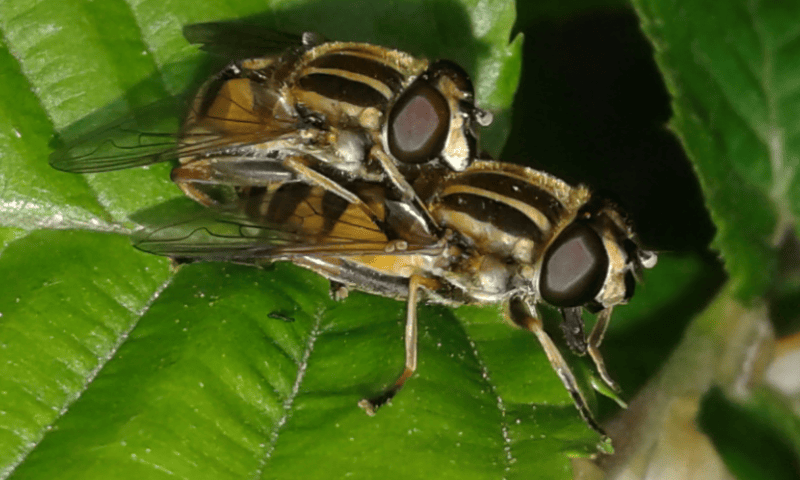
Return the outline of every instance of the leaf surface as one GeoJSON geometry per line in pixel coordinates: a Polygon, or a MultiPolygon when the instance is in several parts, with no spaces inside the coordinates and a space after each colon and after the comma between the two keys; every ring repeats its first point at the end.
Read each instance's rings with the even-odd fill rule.
{"type": "Polygon", "coordinates": [[[402,302],[355,293],[342,304],[329,300],[325,279],[287,264],[264,270],[221,264],[188,265],[174,271],[165,260],[139,253],[128,242],[132,212],[181,196],[168,179],[168,166],[84,176],[59,173],[46,165],[53,131],[99,126],[151,102],[182,91],[209,74],[205,57],[181,37],[181,27],[189,23],[243,17],[286,31],[317,30],[329,38],[367,41],[396,47],[432,58],[451,58],[462,64],[474,77],[480,103],[498,113],[497,130],[487,133],[486,147],[497,152],[506,134],[505,120],[519,76],[521,36],[509,43],[515,8],[511,1],[403,2],[365,6],[362,2],[274,2],[266,14],[262,2],[91,2],[46,0],[36,3],[13,1],[0,4],[2,87],[0,106],[0,220],[2,244],[0,274],[13,280],[0,294],[0,363],[8,367],[0,382],[0,476],[15,478],[291,478],[387,477],[423,476],[442,478],[520,478],[534,472],[541,478],[566,478],[570,473],[569,455],[594,453],[597,436],[584,425],[533,338],[501,323],[499,310],[420,308],[420,369],[394,401],[370,419],[355,404],[391,383],[402,368],[402,302]],[[506,372],[507,361],[519,366],[506,372]]]}
{"type": "Polygon", "coordinates": [[[710,1],[691,2],[636,0],[635,5],[643,21],[643,29],[656,48],[656,57],[673,98],[674,116],[670,124],[680,138],[697,172],[718,231],[714,245],[722,254],[738,295],[747,301],[765,293],[774,279],[778,263],[775,247],[790,229],[797,233],[797,219],[800,212],[800,129],[798,125],[800,61],[800,35],[793,20],[800,12],[800,5],[794,3],[741,1],[723,5],[710,1]]]}

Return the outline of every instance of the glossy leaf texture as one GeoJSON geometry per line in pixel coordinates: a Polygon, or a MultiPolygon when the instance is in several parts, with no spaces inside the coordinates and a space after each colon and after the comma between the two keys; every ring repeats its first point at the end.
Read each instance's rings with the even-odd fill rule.
{"type": "Polygon", "coordinates": [[[168,261],[133,250],[125,234],[133,227],[130,214],[181,195],[168,179],[168,166],[93,175],[67,175],[47,166],[52,133],[66,128],[95,126],[184,89],[210,73],[206,58],[180,36],[183,24],[242,17],[285,31],[315,30],[329,38],[359,40],[395,46],[430,58],[454,58],[474,76],[480,104],[498,113],[497,130],[488,134],[486,147],[497,152],[505,135],[505,120],[519,76],[521,38],[510,35],[515,19],[513,2],[472,0],[367,4],[354,1],[308,2],[260,2],[45,1],[34,3],[13,0],[1,4],[0,95],[0,275],[8,280],[0,295],[0,478],[331,478],[354,477],[517,478],[568,478],[571,456],[595,454],[598,436],[584,425],[532,336],[504,325],[499,309],[422,307],[420,314],[420,369],[394,401],[370,419],[355,404],[391,383],[402,367],[402,302],[356,293],[340,304],[329,299],[326,280],[289,265],[260,269],[218,264],[189,265],[173,270],[168,261]]]}
{"type": "Polygon", "coordinates": [[[775,280],[778,264],[776,245],[784,239],[787,232],[798,233],[797,217],[800,212],[800,130],[797,121],[800,99],[797,79],[800,73],[800,37],[794,20],[800,12],[798,3],[737,1],[723,5],[712,1],[693,2],[636,0],[635,5],[643,21],[643,29],[654,45],[657,60],[673,99],[674,116],[670,125],[680,138],[699,176],[717,231],[714,245],[721,253],[739,298],[750,301],[765,293],[775,280]]]}

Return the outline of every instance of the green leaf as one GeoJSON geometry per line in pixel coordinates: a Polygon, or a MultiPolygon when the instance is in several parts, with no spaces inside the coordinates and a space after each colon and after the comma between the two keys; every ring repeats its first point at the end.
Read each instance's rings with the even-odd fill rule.
{"type": "Polygon", "coordinates": [[[800,5],[795,2],[692,2],[636,0],[635,4],[643,23],[643,30],[656,48],[656,57],[673,99],[674,116],[670,124],[680,138],[697,171],[713,218],[718,230],[714,245],[722,254],[738,296],[749,301],[764,293],[774,280],[777,265],[775,246],[791,228],[797,233],[797,218],[800,211],[800,137],[796,122],[800,99],[797,94],[797,79],[800,74],[800,45],[795,20],[800,13],[800,5]]]}
{"type": "Polygon", "coordinates": [[[168,279],[168,273],[162,260],[133,251],[124,237],[109,234],[82,232],[66,232],[39,230],[12,242],[0,255],[0,274],[11,283],[0,291],[0,341],[3,370],[0,386],[3,427],[0,434],[0,471],[8,474],[43,437],[53,424],[84,391],[127,336],[149,304],[168,279]]]}
{"type": "Polygon", "coordinates": [[[34,4],[16,0],[0,4],[2,83],[0,134],[4,156],[0,169],[1,274],[10,281],[0,293],[0,364],[7,366],[0,382],[0,473],[13,478],[181,478],[325,478],[385,476],[390,464],[393,477],[480,478],[567,478],[571,456],[595,454],[597,435],[586,427],[532,336],[503,324],[498,309],[420,307],[420,368],[393,402],[370,419],[356,405],[358,400],[390,385],[402,367],[402,302],[356,293],[340,304],[330,301],[323,278],[286,264],[265,270],[217,264],[183,266],[176,274],[165,260],[136,252],[125,237],[131,213],[178,196],[166,166],[96,175],[67,175],[48,168],[50,134],[89,116],[88,123],[100,125],[146,103],[181,91],[207,74],[204,57],[182,39],[181,27],[187,23],[252,16],[266,26],[290,31],[315,30],[330,38],[371,41],[432,57],[453,58],[473,73],[480,104],[498,111],[498,130],[487,134],[487,147],[497,152],[505,135],[504,116],[510,106],[520,69],[521,36],[509,43],[514,17],[513,2],[442,1],[371,4],[360,2],[274,2],[271,12],[263,13],[263,2],[89,2],[48,0],[34,4]]]}

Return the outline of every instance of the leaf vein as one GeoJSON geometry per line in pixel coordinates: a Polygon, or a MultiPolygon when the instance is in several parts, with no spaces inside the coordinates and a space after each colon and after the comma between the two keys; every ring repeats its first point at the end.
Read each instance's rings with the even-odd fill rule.
{"type": "Polygon", "coordinates": [[[264,470],[274,451],[281,431],[291,416],[294,401],[299,391],[304,379],[309,359],[314,348],[315,343],[322,331],[322,314],[318,312],[315,316],[315,321],[311,328],[301,360],[298,363],[298,367],[294,383],[290,395],[283,401],[284,414],[275,422],[275,426],[270,434],[270,442],[259,466],[254,473],[253,478],[261,478],[264,470]]]}
{"type": "Polygon", "coordinates": [[[507,408],[495,385],[492,381],[491,375],[487,366],[476,344],[464,327],[460,320],[458,323],[469,343],[471,352],[479,367],[482,377],[487,383],[496,400],[495,404],[501,416],[500,431],[503,444],[504,457],[504,473],[503,480],[507,479],[506,475],[510,472],[511,466],[517,461],[514,457],[512,450],[512,443],[509,431],[509,425],[507,419],[507,408]]]}
{"type": "Polygon", "coordinates": [[[127,330],[117,337],[116,344],[109,350],[108,355],[98,358],[98,365],[88,373],[80,390],[77,391],[66,399],[63,406],[58,410],[58,414],[46,425],[41,427],[36,439],[29,441],[20,451],[15,462],[10,463],[7,467],[6,471],[10,474],[40,445],[46,434],[53,430],[51,427],[62,417],[69,411],[70,406],[77,401],[88,388],[107,363],[111,360],[122,345],[128,338],[131,331],[138,325],[138,321],[158,297],[163,290],[172,282],[172,277],[170,277],[158,287],[142,309],[137,321],[134,321],[127,330]]]}
{"type": "Polygon", "coordinates": [[[769,195],[775,204],[778,211],[778,217],[772,237],[772,244],[777,245],[783,238],[786,232],[795,223],[788,200],[787,195],[797,170],[797,161],[786,163],[786,154],[785,130],[779,125],[778,114],[777,95],[774,90],[775,70],[773,53],[768,46],[767,33],[757,21],[757,2],[750,2],[751,17],[753,21],[752,26],[758,40],[762,55],[761,76],[762,80],[761,84],[764,94],[768,120],[765,143],[767,147],[772,180],[769,195]]]}

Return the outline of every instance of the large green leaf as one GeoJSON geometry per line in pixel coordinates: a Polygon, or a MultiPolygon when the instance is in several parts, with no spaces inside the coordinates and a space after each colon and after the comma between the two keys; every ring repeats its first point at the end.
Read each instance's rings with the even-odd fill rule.
{"type": "Polygon", "coordinates": [[[455,478],[524,477],[564,478],[569,472],[569,455],[594,453],[598,436],[584,425],[532,336],[503,324],[499,310],[420,308],[420,369],[393,403],[370,419],[356,405],[358,400],[387,386],[401,369],[403,303],[356,293],[340,304],[330,301],[324,279],[286,264],[267,270],[213,264],[184,266],[176,274],[166,261],[135,251],[125,237],[131,213],[179,195],[164,166],[98,175],[67,175],[48,168],[50,135],[90,115],[88,124],[102,124],[136,107],[181,91],[204,74],[204,59],[179,34],[184,23],[250,16],[279,30],[316,30],[331,38],[373,41],[433,57],[454,58],[474,75],[481,104],[499,112],[498,130],[489,133],[488,149],[498,150],[504,136],[504,111],[509,108],[519,72],[521,37],[508,44],[515,11],[512,2],[401,2],[366,6],[361,2],[274,2],[267,13],[262,2],[93,2],[48,0],[37,3],[13,1],[0,4],[0,28],[3,34],[0,118],[3,159],[0,169],[3,246],[0,270],[9,281],[0,293],[0,362],[5,366],[0,385],[0,459],[3,475],[18,478],[148,478],[174,476],[191,478],[387,476],[455,478]]]}
{"type": "Polygon", "coordinates": [[[800,100],[797,79],[800,74],[800,45],[795,20],[800,13],[800,4],[793,2],[694,2],[635,0],[635,4],[643,20],[643,29],[656,47],[656,56],[673,98],[674,117],[671,123],[695,165],[718,231],[714,244],[722,254],[739,296],[747,301],[765,293],[776,277],[776,245],[790,229],[797,233],[797,218],[800,213],[800,132],[796,121],[800,100]]]}
{"type": "MultiPolygon", "coordinates": [[[[499,114],[483,145],[497,153],[506,135],[509,109],[520,70],[521,36],[509,41],[515,12],[512,1],[444,0],[379,2],[290,0],[232,2],[173,0],[169,2],[47,0],[36,3],[13,0],[0,3],[0,91],[0,278],[9,278],[0,293],[0,475],[21,478],[342,478],[570,478],[572,457],[595,454],[598,436],[585,426],[532,335],[505,325],[499,308],[420,307],[419,369],[391,404],[369,418],[355,404],[391,383],[402,368],[404,303],[355,292],[345,302],[332,302],[323,278],[287,264],[263,270],[222,264],[188,265],[174,271],[167,261],[134,251],[127,238],[131,213],[181,195],[168,179],[168,166],[85,176],[57,173],[46,164],[53,131],[103,124],[141,105],[183,91],[213,72],[204,56],[181,37],[183,24],[242,17],[285,31],[316,30],[329,38],[368,41],[397,47],[432,58],[452,58],[475,77],[479,102],[499,114]]],[[[742,151],[764,152],[764,143],[742,134],[741,125],[760,127],[757,107],[732,109],[757,116],[739,124],[724,106],[753,96],[751,88],[740,98],[725,88],[709,88],[709,63],[696,60],[725,58],[690,46],[718,42],[698,17],[686,25],[670,20],[678,8],[643,0],[639,8],[658,47],[676,101],[675,127],[693,157],[720,232],[717,243],[740,295],[753,299],[771,282],[775,258],[770,242],[796,208],[787,189],[796,188],[794,175],[775,183],[771,165],[792,167],[790,99],[765,96],[775,107],[775,123],[785,135],[786,162],[769,162],[770,154],[747,157],[742,151]]],[[[698,258],[662,256],[659,267],[648,273],[632,305],[617,310],[605,344],[610,371],[628,390],[643,383],[679,339],[682,327],[716,290],[720,277],[698,258]]],[[[712,309],[690,330],[679,353],[702,357],[701,369],[677,360],[653,398],[662,398],[711,381],[716,351],[726,351],[730,339],[713,323],[721,317],[712,309]]],[[[554,122],[548,111],[521,111],[520,131],[550,132],[531,121],[554,122]]],[[[530,6],[525,22],[534,30],[543,14],[530,6]]],[[[540,10],[565,15],[573,6],[561,3],[540,10]]],[[[789,91],[789,75],[781,68],[772,72],[789,91]]],[[[548,72],[549,65],[531,57],[526,64],[548,72]]],[[[573,138],[574,123],[559,124],[566,138],[573,138]]],[[[743,29],[740,15],[730,15],[724,20],[743,29]]],[[[554,91],[533,88],[529,95],[550,96],[554,91]]],[[[539,139],[524,146],[535,158],[539,139]]],[[[585,364],[575,363],[578,374],[585,377],[585,364]]],[[[574,159],[551,154],[558,163],[574,159]]]]}

